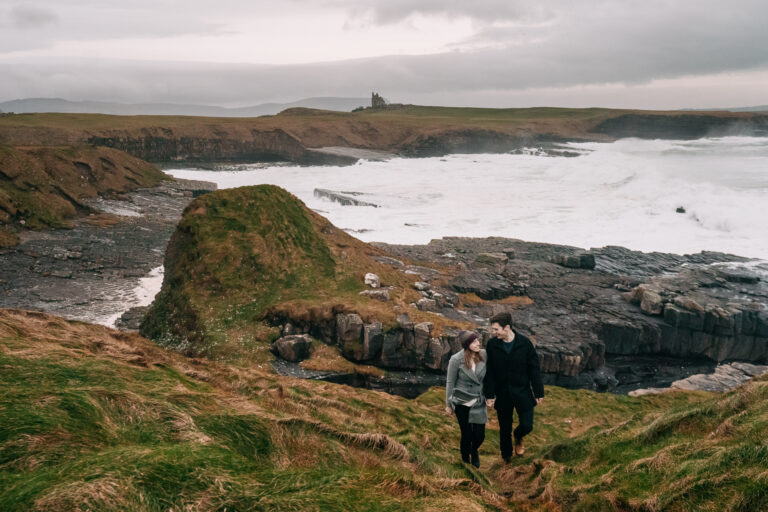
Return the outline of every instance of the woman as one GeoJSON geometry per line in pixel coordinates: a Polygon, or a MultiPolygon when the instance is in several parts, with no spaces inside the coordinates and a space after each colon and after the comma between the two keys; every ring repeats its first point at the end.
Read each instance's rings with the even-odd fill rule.
{"type": "Polygon", "coordinates": [[[463,461],[480,467],[478,450],[484,439],[487,419],[486,402],[483,393],[483,381],[486,371],[486,352],[482,349],[477,334],[471,331],[462,331],[457,338],[463,349],[452,356],[448,365],[446,385],[446,414],[455,413],[458,420],[461,432],[460,450],[463,461]]]}

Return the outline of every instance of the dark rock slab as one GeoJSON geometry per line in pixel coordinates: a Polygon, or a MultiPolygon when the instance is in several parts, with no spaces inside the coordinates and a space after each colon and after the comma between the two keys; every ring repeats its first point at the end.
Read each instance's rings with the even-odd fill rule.
{"type": "Polygon", "coordinates": [[[499,275],[486,271],[479,270],[459,274],[451,283],[452,289],[459,293],[474,293],[479,297],[486,300],[502,299],[514,295],[524,295],[526,291],[524,286],[516,283],[512,283],[507,279],[499,275]]]}
{"type": "Polygon", "coordinates": [[[292,335],[281,337],[272,344],[271,351],[286,361],[298,362],[308,358],[311,352],[312,339],[309,336],[303,335],[292,335]]]}

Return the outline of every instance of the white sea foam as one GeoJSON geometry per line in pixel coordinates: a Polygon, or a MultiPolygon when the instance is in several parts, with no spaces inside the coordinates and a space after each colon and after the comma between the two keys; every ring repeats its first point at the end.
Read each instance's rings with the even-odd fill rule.
{"type": "Polygon", "coordinates": [[[585,247],[619,245],[638,250],[684,253],[712,250],[768,259],[768,138],[728,137],[681,141],[624,139],[613,143],[568,144],[566,148],[583,153],[572,158],[542,156],[538,154],[509,155],[505,154],[455,155],[439,158],[407,159],[397,158],[382,162],[363,161],[348,167],[261,166],[234,171],[171,170],[172,176],[216,182],[220,188],[267,183],[281,185],[342,228],[347,229],[362,240],[414,244],[445,236],[499,236],[585,247]],[[361,192],[356,198],[382,207],[345,206],[312,195],[315,188],[361,192]],[[687,213],[675,213],[681,205],[687,213]]]}
{"type": "Polygon", "coordinates": [[[160,266],[152,269],[148,275],[140,279],[136,287],[129,291],[125,290],[111,297],[110,300],[105,300],[104,310],[112,310],[108,313],[88,319],[94,322],[109,327],[114,327],[118,319],[130,308],[142,306],[149,306],[159,292],[162,286],[164,271],[164,267],[160,266]]]}

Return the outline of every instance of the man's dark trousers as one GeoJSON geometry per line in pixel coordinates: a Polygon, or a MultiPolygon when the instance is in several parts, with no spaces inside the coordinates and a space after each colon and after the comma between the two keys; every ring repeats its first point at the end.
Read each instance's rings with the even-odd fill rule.
{"type": "MultiPolygon", "coordinates": [[[[503,458],[511,457],[513,452],[512,436],[513,416],[514,407],[506,407],[500,408],[496,406],[497,413],[500,431],[500,444],[501,454],[503,458]]],[[[517,440],[521,439],[533,430],[534,410],[532,408],[526,411],[517,411],[519,421],[519,425],[514,431],[514,438],[517,440]]]]}
{"type": "Polygon", "coordinates": [[[503,340],[495,337],[490,339],[487,344],[487,369],[484,381],[485,397],[496,400],[494,407],[497,412],[500,428],[500,446],[503,458],[512,456],[512,432],[513,412],[517,411],[519,424],[514,433],[515,439],[520,440],[532,430],[536,399],[544,396],[543,384],[541,379],[538,356],[530,339],[514,331],[515,335],[510,351],[505,348],[503,340]]]}

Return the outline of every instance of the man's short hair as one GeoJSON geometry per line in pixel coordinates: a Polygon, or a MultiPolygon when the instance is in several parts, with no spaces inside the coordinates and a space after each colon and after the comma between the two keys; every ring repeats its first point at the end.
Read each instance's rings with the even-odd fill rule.
{"type": "Polygon", "coordinates": [[[510,313],[502,312],[495,315],[490,318],[490,324],[496,323],[500,325],[503,329],[506,325],[512,327],[512,318],[510,313]]]}

